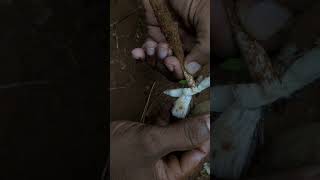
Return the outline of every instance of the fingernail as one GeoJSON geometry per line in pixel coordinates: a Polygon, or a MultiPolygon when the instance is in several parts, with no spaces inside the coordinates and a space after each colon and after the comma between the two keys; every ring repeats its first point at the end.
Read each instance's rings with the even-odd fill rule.
{"type": "Polygon", "coordinates": [[[163,59],[167,57],[168,53],[168,52],[167,48],[159,48],[158,53],[158,57],[161,59],[163,59]]]}
{"type": "Polygon", "coordinates": [[[157,43],[155,41],[151,40],[147,40],[143,45],[144,48],[153,48],[157,47],[157,43]]]}
{"type": "Polygon", "coordinates": [[[201,65],[196,62],[192,62],[188,64],[187,64],[185,68],[186,68],[186,69],[190,74],[194,74],[200,70],[201,69],[201,65]]]}
{"type": "Polygon", "coordinates": [[[174,66],[172,65],[166,65],[169,71],[172,72],[174,71],[174,66]]]}
{"type": "Polygon", "coordinates": [[[169,49],[168,54],[168,56],[172,56],[173,54],[172,49],[169,49]]]}
{"type": "Polygon", "coordinates": [[[151,40],[147,40],[142,47],[146,50],[147,55],[152,56],[155,54],[155,48],[157,47],[157,43],[155,41],[151,40]]]}
{"type": "Polygon", "coordinates": [[[139,48],[136,48],[131,51],[132,55],[133,58],[137,60],[141,60],[145,58],[145,55],[143,49],[139,48]]]}
{"type": "Polygon", "coordinates": [[[155,54],[155,48],[146,48],[147,55],[152,56],[155,54]]]}

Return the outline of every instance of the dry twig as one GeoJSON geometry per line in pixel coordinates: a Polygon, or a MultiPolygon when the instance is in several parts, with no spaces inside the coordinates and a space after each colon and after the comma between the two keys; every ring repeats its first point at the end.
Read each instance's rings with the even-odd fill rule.
{"type": "Polygon", "coordinates": [[[154,81],[149,93],[147,101],[144,107],[144,110],[141,117],[140,122],[144,123],[146,113],[149,106],[150,99],[153,91],[156,84],[156,81],[154,81]]]}
{"type": "Polygon", "coordinates": [[[110,25],[110,29],[111,29],[122,22],[126,20],[128,18],[132,16],[130,15],[136,14],[134,13],[138,12],[139,9],[141,9],[141,6],[140,6],[136,8],[126,15],[120,18],[111,24],[110,25]]]}

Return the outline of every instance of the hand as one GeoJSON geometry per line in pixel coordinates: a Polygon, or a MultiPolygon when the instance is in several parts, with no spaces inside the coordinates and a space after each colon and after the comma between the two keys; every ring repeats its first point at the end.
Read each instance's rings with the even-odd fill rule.
{"type": "Polygon", "coordinates": [[[209,154],[210,144],[210,115],[205,115],[189,119],[182,120],[178,123],[166,126],[154,126],[128,121],[116,121],[111,123],[111,169],[110,171],[112,180],[124,180],[128,179],[133,180],[181,180],[191,175],[202,165],[209,154]],[[177,155],[177,151],[181,151],[178,157],[177,155]]]}
{"type": "MultiPolygon", "coordinates": [[[[228,17],[226,9],[235,6],[237,10],[237,15],[239,16],[241,24],[245,31],[258,41],[267,50],[274,50],[281,47],[282,41],[287,38],[278,38],[281,37],[285,37],[288,32],[280,32],[287,26],[288,20],[291,16],[290,12],[285,8],[280,5],[277,1],[257,0],[240,0],[236,1],[230,0],[215,0],[212,5],[213,9],[213,26],[212,30],[213,36],[213,50],[215,55],[223,58],[232,57],[236,55],[237,51],[236,44],[237,44],[233,38],[232,29],[228,17]],[[279,36],[278,32],[283,33],[287,33],[279,36]]],[[[303,5],[302,1],[300,1],[303,5]]]]}
{"type": "MultiPolygon", "coordinates": [[[[192,1],[194,0],[164,0],[173,11],[177,15],[176,19],[181,19],[178,21],[179,27],[179,31],[184,45],[184,49],[187,53],[185,60],[185,68],[190,74],[194,74],[200,70],[201,66],[209,62],[210,54],[210,0],[192,1]]],[[[137,48],[132,51],[133,57],[136,59],[140,59],[155,58],[164,64],[171,73],[178,79],[183,79],[183,73],[180,64],[177,58],[172,55],[172,51],[169,47],[159,27],[150,4],[149,5],[149,0],[143,0],[144,3],[148,32],[149,37],[141,48],[137,48]]]]}

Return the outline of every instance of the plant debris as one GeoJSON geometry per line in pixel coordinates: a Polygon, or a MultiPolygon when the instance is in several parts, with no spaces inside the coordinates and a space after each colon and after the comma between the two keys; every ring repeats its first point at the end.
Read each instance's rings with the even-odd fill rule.
{"type": "Polygon", "coordinates": [[[149,93],[148,98],[144,107],[144,110],[141,117],[140,122],[144,123],[145,117],[146,114],[148,109],[151,96],[155,86],[156,85],[156,81],[154,81],[151,88],[149,93]]]}

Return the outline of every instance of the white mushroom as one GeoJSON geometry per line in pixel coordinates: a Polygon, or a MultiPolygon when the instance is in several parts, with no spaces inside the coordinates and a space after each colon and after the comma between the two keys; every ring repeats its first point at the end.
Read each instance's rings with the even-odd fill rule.
{"type": "Polygon", "coordinates": [[[207,77],[199,83],[199,85],[193,88],[185,88],[173,89],[164,91],[165,94],[170,96],[173,97],[178,97],[178,98],[174,104],[174,106],[171,112],[172,112],[172,115],[178,118],[185,118],[189,112],[191,100],[192,100],[192,96],[196,94],[201,92],[207,88],[210,87],[210,77],[207,77]]]}
{"type": "Polygon", "coordinates": [[[186,96],[184,95],[180,97],[175,101],[174,106],[174,107],[171,112],[172,112],[172,115],[178,118],[185,118],[189,111],[190,104],[192,99],[192,96],[186,96]]]}

